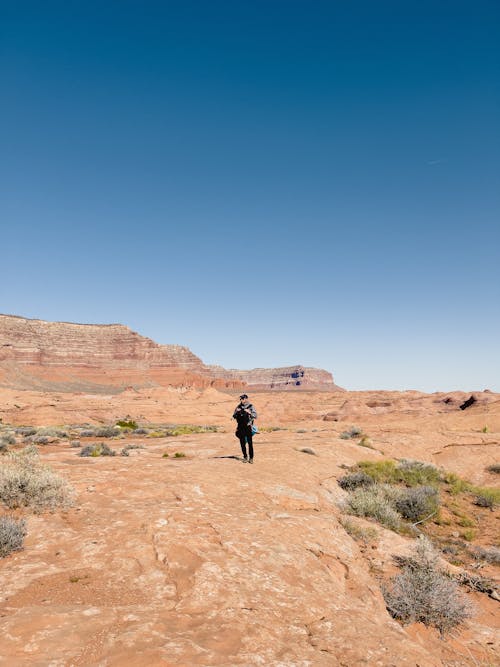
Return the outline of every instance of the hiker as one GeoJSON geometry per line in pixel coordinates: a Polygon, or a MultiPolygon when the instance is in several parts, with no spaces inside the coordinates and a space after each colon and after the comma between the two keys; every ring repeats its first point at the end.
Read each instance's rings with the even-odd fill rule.
{"type": "Polygon", "coordinates": [[[253,435],[252,430],[253,422],[257,417],[256,411],[252,404],[249,402],[247,393],[240,396],[240,401],[233,414],[233,418],[237,420],[237,424],[236,435],[239,439],[244,461],[253,464],[254,453],[253,450],[253,435]],[[247,457],[246,443],[248,443],[248,455],[247,457]]]}

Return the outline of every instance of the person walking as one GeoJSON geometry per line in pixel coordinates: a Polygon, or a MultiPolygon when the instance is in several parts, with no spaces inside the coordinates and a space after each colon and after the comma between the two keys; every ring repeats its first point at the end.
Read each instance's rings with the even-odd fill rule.
{"type": "Polygon", "coordinates": [[[247,393],[240,396],[240,402],[233,413],[233,417],[237,422],[236,435],[239,439],[244,461],[253,464],[254,453],[253,448],[253,437],[252,428],[254,420],[257,418],[257,413],[254,407],[249,401],[247,393]],[[248,444],[248,456],[247,453],[246,444],[248,444]]]}

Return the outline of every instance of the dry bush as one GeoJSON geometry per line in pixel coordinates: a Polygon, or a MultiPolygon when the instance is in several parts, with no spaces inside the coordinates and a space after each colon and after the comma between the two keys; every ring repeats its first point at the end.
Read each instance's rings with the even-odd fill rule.
{"type": "Polygon", "coordinates": [[[139,444],[134,443],[130,443],[123,448],[120,453],[121,456],[129,456],[129,451],[135,449],[144,449],[144,446],[139,444]]]}
{"type": "Polygon", "coordinates": [[[72,501],[72,490],[66,481],[40,462],[38,452],[34,446],[29,446],[19,452],[10,453],[2,463],[0,470],[0,501],[9,508],[13,509],[21,507],[29,507],[34,513],[39,513],[45,510],[53,511],[56,507],[68,507],[72,501]]]}
{"type": "Polygon", "coordinates": [[[349,495],[346,501],[346,505],[349,512],[357,516],[374,518],[380,523],[390,529],[397,531],[401,529],[402,525],[400,516],[393,505],[393,500],[391,497],[391,489],[382,485],[372,484],[371,486],[354,489],[349,495]]]}
{"type": "Polygon", "coordinates": [[[416,522],[437,512],[440,503],[439,494],[436,488],[428,486],[419,486],[402,490],[395,502],[395,507],[402,517],[412,522],[416,522]]]}
{"type": "Polygon", "coordinates": [[[24,539],[27,533],[25,520],[7,516],[2,516],[0,519],[0,557],[3,558],[15,551],[22,550],[24,539]]]}
{"type": "Polygon", "coordinates": [[[341,519],[340,523],[349,535],[354,539],[362,542],[366,544],[373,542],[378,539],[378,532],[373,528],[359,525],[348,519],[341,519]]]}
{"type": "Polygon", "coordinates": [[[417,542],[412,558],[404,559],[401,573],[392,579],[389,586],[384,586],[382,590],[389,614],[406,624],[420,622],[438,629],[442,635],[459,625],[472,615],[472,606],[460,593],[457,584],[439,568],[438,557],[431,544],[426,538],[420,537],[417,542]]]}
{"type": "Polygon", "coordinates": [[[473,557],[477,560],[483,560],[491,564],[500,565],[500,549],[496,547],[492,546],[490,547],[475,547],[471,553],[473,557]]]}
{"type": "Polygon", "coordinates": [[[373,485],[374,481],[372,477],[363,472],[357,472],[348,474],[339,479],[338,483],[341,488],[348,491],[361,487],[367,487],[373,485]]]}
{"type": "Polygon", "coordinates": [[[496,463],[498,464],[493,464],[487,467],[486,471],[493,473],[500,474],[500,463],[496,463]]]}
{"type": "Polygon", "coordinates": [[[95,444],[87,445],[80,450],[79,456],[84,457],[116,456],[116,451],[111,449],[106,443],[97,443],[95,444]]]}
{"type": "Polygon", "coordinates": [[[362,436],[363,433],[361,428],[360,428],[356,426],[352,426],[348,431],[345,431],[341,433],[339,437],[342,439],[351,439],[362,436]]]}

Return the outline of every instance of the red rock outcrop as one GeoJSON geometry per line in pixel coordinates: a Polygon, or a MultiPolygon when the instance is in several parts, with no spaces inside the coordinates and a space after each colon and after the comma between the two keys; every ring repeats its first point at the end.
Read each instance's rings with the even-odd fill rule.
{"type": "Polygon", "coordinates": [[[129,386],[180,386],[238,388],[249,385],[253,388],[315,388],[336,389],[331,374],[320,369],[306,369],[300,366],[281,369],[256,369],[252,371],[225,370],[221,367],[206,365],[186,347],[178,345],[160,345],[120,324],[101,325],[43,321],[8,315],[0,315],[0,384],[16,388],[64,391],[92,391],[112,393],[129,386]]]}

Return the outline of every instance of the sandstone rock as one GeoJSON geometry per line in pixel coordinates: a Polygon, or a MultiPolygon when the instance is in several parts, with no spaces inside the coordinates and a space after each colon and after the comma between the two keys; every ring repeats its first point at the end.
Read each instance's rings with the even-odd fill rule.
{"type": "Polygon", "coordinates": [[[5,386],[27,389],[113,393],[128,388],[155,386],[191,386],[195,387],[240,388],[247,386],[264,389],[281,389],[310,388],[336,390],[332,376],[326,371],[298,366],[279,369],[255,369],[251,371],[228,370],[217,366],[207,366],[186,347],[178,345],[160,345],[120,324],[100,325],[42,321],[7,315],[0,315],[0,383],[5,386]]]}

